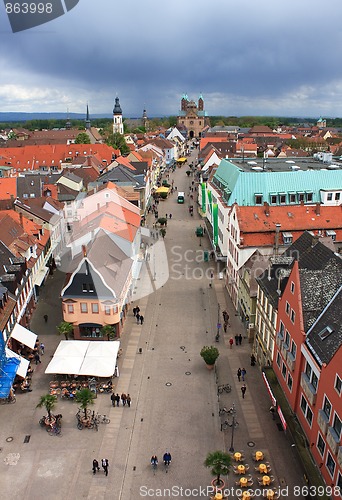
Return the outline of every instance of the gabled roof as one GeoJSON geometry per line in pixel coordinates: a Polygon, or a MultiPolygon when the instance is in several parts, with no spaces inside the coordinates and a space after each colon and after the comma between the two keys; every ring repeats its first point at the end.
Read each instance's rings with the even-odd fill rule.
{"type": "Polygon", "coordinates": [[[57,221],[60,217],[56,214],[63,209],[63,204],[53,198],[39,197],[40,198],[18,199],[15,200],[15,206],[22,211],[41,219],[42,223],[44,222],[51,223],[53,218],[57,221]],[[48,209],[51,204],[51,210],[48,209]]]}
{"type": "Polygon", "coordinates": [[[12,198],[10,197],[16,198],[17,194],[17,182],[16,184],[17,179],[15,178],[10,177],[6,178],[0,178],[0,200],[7,200],[12,198]]]}
{"type": "Polygon", "coordinates": [[[342,345],[342,285],[337,291],[310,329],[307,334],[306,343],[309,349],[320,365],[321,367],[324,363],[328,364],[335,355],[341,351],[342,345]]]}

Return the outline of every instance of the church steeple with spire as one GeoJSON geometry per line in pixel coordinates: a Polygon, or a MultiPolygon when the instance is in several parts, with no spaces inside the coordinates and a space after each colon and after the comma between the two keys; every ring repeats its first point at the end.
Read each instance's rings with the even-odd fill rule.
{"type": "Polygon", "coordinates": [[[113,133],[118,133],[122,135],[124,134],[124,130],[122,116],[122,110],[119,102],[119,98],[117,96],[115,99],[115,103],[113,111],[113,133]]]}
{"type": "Polygon", "coordinates": [[[85,127],[88,131],[91,127],[89,111],[89,107],[87,103],[86,116],[85,123],[85,127]]]}

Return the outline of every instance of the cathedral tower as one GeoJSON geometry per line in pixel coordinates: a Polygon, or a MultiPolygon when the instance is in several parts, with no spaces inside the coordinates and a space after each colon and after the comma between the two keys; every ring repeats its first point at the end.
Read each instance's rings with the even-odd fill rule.
{"type": "Polygon", "coordinates": [[[122,112],[118,97],[115,98],[115,103],[113,111],[113,133],[118,133],[122,135],[124,134],[124,130],[122,116],[122,112]]]}

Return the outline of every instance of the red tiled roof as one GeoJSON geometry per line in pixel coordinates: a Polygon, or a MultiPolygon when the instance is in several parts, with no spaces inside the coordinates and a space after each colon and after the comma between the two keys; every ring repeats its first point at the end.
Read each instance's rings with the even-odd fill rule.
{"type": "Polygon", "coordinates": [[[16,178],[0,178],[0,200],[4,200],[11,199],[11,194],[15,199],[17,195],[17,182],[16,178]]]}

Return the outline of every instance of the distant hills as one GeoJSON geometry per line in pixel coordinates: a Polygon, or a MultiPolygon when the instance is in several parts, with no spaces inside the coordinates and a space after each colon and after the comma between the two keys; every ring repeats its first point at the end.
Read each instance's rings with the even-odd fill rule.
{"type": "MultiPolygon", "coordinates": [[[[65,112],[64,113],[56,112],[35,113],[13,112],[0,112],[0,122],[23,122],[31,120],[50,120],[54,119],[63,120],[67,120],[67,116],[65,112]]],[[[85,113],[69,113],[68,116],[69,119],[81,120],[85,120],[85,113]]],[[[112,115],[108,114],[101,114],[95,115],[91,114],[90,119],[101,118],[112,118],[112,115]]]]}

